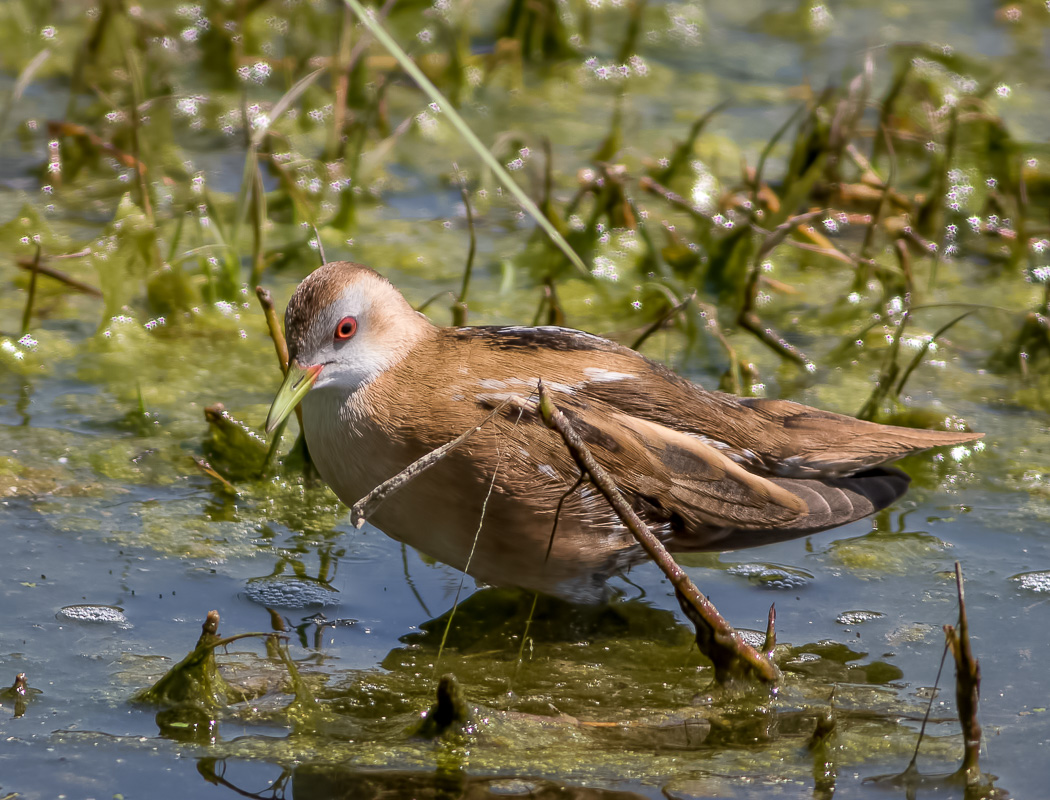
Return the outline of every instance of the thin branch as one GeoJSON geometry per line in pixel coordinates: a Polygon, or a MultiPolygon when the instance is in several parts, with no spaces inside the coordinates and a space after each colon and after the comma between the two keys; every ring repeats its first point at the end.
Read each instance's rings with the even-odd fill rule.
{"type": "Polygon", "coordinates": [[[680,605],[696,627],[697,642],[703,653],[713,661],[717,681],[722,684],[738,678],[753,678],[765,683],[774,683],[780,673],[772,661],[749,645],[725,620],[706,596],[701,593],[659,540],[626,501],[613,479],[597,461],[568,419],[556,406],[551,395],[541,381],[538,386],[540,397],[539,410],[545,424],[559,433],[581,470],[586,472],[609,502],[617,516],[632,533],[645,551],[657,564],[675,588],[680,605]]]}
{"type": "Polygon", "coordinates": [[[496,407],[479,423],[449,442],[431,451],[406,467],[396,475],[378,485],[364,497],[354,503],[351,509],[351,522],[355,528],[361,528],[364,523],[375,511],[378,506],[392,494],[435,465],[477,432],[510,403],[509,398],[496,407]]]}

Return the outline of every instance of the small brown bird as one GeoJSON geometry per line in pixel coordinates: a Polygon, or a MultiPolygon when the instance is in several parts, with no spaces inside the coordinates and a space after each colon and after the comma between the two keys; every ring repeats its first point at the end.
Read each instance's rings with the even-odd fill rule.
{"type": "Polygon", "coordinates": [[[605,579],[646,557],[599,491],[585,480],[559,435],[545,426],[538,414],[537,383],[540,379],[635,509],[671,551],[726,551],[788,539],[853,522],[889,505],[905,493],[909,477],[885,463],[915,451],[974,440],[983,434],[921,430],[875,424],[781,400],[745,399],[701,388],[626,347],[588,333],[557,327],[437,327],[411,307],[396,288],[373,270],[348,262],[331,262],[301,282],[286,308],[286,328],[291,364],[266,421],[271,432],[301,400],[306,443],[321,475],[345,503],[352,504],[419,458],[492,417],[465,442],[382,503],[369,520],[389,535],[490,584],[519,586],[583,602],[604,596],[605,579]]]}

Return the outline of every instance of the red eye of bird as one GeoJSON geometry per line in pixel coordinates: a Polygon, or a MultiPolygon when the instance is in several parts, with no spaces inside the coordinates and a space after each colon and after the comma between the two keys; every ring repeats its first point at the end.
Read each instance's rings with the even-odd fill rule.
{"type": "Polygon", "coordinates": [[[336,327],[335,336],[336,340],[345,340],[351,338],[356,332],[358,327],[356,318],[352,316],[347,316],[342,319],[336,327]]]}

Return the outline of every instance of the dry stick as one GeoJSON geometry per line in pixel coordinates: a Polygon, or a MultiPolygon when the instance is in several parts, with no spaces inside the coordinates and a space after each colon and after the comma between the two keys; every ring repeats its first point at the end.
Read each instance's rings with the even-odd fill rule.
{"type": "Polygon", "coordinates": [[[642,176],[639,180],[639,188],[660,197],[673,207],[680,209],[697,219],[707,222],[711,222],[711,216],[705,213],[698,207],[649,176],[642,176]]]}
{"type": "Polygon", "coordinates": [[[959,616],[957,626],[945,625],[944,630],[956,664],[956,695],[957,709],[964,737],[964,757],[960,772],[970,786],[980,781],[979,754],[982,730],[977,717],[980,687],[980,667],[971,650],[960,562],[955,562],[956,585],[959,602],[959,616]]]}
{"type": "MultiPolygon", "coordinates": [[[[476,252],[477,244],[474,217],[465,181],[461,177],[460,184],[461,196],[464,204],[469,234],[469,247],[460,292],[452,306],[453,326],[462,326],[467,324],[468,304],[467,300],[476,252]]],[[[458,174],[458,165],[453,165],[458,174]]]]}
{"type": "Polygon", "coordinates": [[[239,495],[239,493],[234,485],[228,479],[223,476],[206,460],[193,456],[192,460],[201,471],[210,477],[220,482],[227,491],[234,495],[239,495]]]}
{"type": "MultiPolygon", "coordinates": [[[[272,297],[269,291],[261,286],[256,286],[256,293],[264,312],[268,329],[283,375],[287,374],[290,358],[286,340],[284,336],[272,297]]],[[[266,471],[272,462],[285,427],[287,423],[287,416],[277,428],[264,461],[262,471],[266,471]]],[[[303,433],[304,429],[301,406],[297,404],[294,410],[300,429],[299,438],[296,443],[302,442],[302,452],[307,472],[312,463],[303,433]]]]}
{"type": "Polygon", "coordinates": [[[849,266],[854,267],[861,263],[868,265],[875,263],[869,259],[862,262],[859,258],[852,256],[833,245],[831,248],[826,247],[815,244],[790,239],[785,242],[786,246],[817,253],[826,257],[836,260],[849,266]]]}
{"type": "Polygon", "coordinates": [[[261,280],[265,264],[264,241],[264,227],[267,213],[265,192],[257,153],[252,160],[251,193],[253,242],[252,247],[252,265],[250,277],[250,284],[258,284],[261,280]]]}
{"type": "Polygon", "coordinates": [[[922,721],[914,752],[908,766],[902,775],[908,775],[918,772],[917,765],[917,760],[921,743],[923,739],[934,701],[938,693],[938,688],[945,661],[949,648],[947,641],[946,641],[942,656],[930,696],[928,705],[922,721]]]}
{"type": "Polygon", "coordinates": [[[889,169],[876,209],[866,230],[865,235],[859,254],[860,259],[865,260],[870,257],[870,251],[873,244],[876,231],[884,216],[888,198],[896,179],[896,159],[891,138],[888,131],[885,127],[880,127],[880,131],[885,141],[886,148],[889,155],[889,169]]]}
{"type": "Polygon", "coordinates": [[[285,338],[281,329],[279,320],[271,293],[261,286],[256,286],[256,294],[262,306],[266,320],[269,333],[275,348],[282,374],[286,375],[290,358],[285,338]]]}
{"type": "Polygon", "coordinates": [[[745,291],[743,304],[737,318],[737,324],[754,335],[776,353],[807,369],[811,362],[800,350],[777,334],[772,328],[764,327],[762,321],[753,309],[757,297],[758,287],[758,280],[761,273],[760,268],[756,265],[751,271],[745,291]]]}
{"type": "Polygon", "coordinates": [[[495,408],[479,423],[449,442],[431,451],[406,467],[394,476],[378,485],[364,497],[355,502],[351,509],[351,522],[355,528],[361,528],[367,518],[373,514],[378,506],[392,494],[397,491],[441,460],[479,430],[510,403],[509,398],[495,408]]]}
{"type": "Polygon", "coordinates": [[[572,486],[561,495],[555,510],[554,520],[545,555],[545,562],[549,560],[552,550],[565,501],[587,480],[587,473],[581,469],[579,476],[572,486]]]}
{"type": "Polygon", "coordinates": [[[30,267],[31,274],[26,303],[22,317],[21,334],[24,336],[29,333],[33,307],[35,299],[36,289],[42,250],[41,246],[37,244],[35,255],[30,267]]]}
{"type": "Polygon", "coordinates": [[[541,380],[538,386],[540,397],[539,410],[545,424],[560,434],[579,467],[587,472],[593,482],[602,492],[623,524],[627,526],[646,552],[657,564],[675,588],[678,600],[684,612],[696,628],[696,639],[701,651],[713,662],[716,680],[721,684],[737,678],[754,678],[766,683],[774,683],[780,672],[772,661],[749,645],[727,622],[708,599],[701,593],[659,540],[628,504],[610,475],[598,463],[583,440],[564,414],[558,408],[541,380]]]}
{"type": "MultiPolygon", "coordinates": [[[[490,479],[487,492],[481,506],[479,520],[455,595],[452,607],[440,641],[437,656],[434,663],[434,673],[436,674],[459,604],[461,593],[475,553],[477,544],[486,519],[487,507],[492,495],[503,459],[503,453],[498,439],[496,440],[497,460],[490,479]]],[[[520,421],[524,412],[524,406],[520,406],[514,424],[515,428],[520,421]]],[[[496,408],[489,416],[489,419],[500,409],[496,408]]],[[[534,395],[530,394],[525,402],[530,401],[534,395]]],[[[509,403],[509,399],[503,403],[509,403]]]]}
{"type": "Polygon", "coordinates": [[[695,290],[683,300],[676,304],[671,304],[660,317],[649,326],[629,345],[631,349],[636,350],[649,338],[657,331],[661,329],[665,324],[677,315],[696,299],[697,293],[695,290]]]}
{"type": "Polygon", "coordinates": [[[766,234],[755,258],[756,264],[784,240],[793,228],[800,227],[814,218],[825,214],[828,209],[817,209],[790,217],[771,231],[767,231],[756,225],[752,225],[754,230],[766,234]]]}

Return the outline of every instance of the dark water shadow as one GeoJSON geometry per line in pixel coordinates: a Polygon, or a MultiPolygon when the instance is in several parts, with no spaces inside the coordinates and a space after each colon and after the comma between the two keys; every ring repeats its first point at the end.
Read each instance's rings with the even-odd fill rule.
{"type": "Polygon", "coordinates": [[[240,796],[268,800],[275,798],[308,798],[312,800],[400,800],[407,797],[416,800],[485,800],[510,797],[527,797],[533,800],[643,800],[646,796],[632,792],[565,785],[544,779],[509,777],[479,777],[467,775],[457,770],[428,772],[417,772],[393,770],[364,770],[329,764],[304,764],[291,769],[286,768],[265,791],[254,791],[240,787],[226,776],[226,761],[217,759],[200,759],[197,770],[209,783],[226,787],[240,796]]]}

